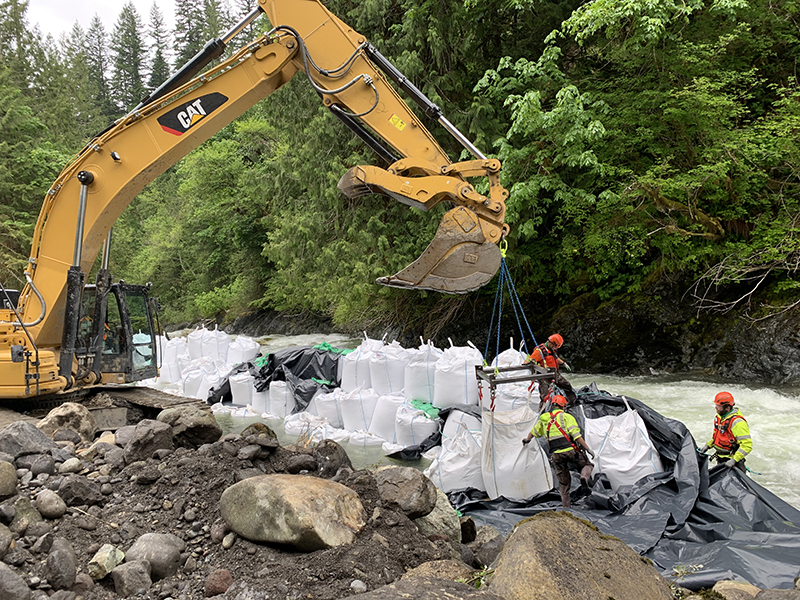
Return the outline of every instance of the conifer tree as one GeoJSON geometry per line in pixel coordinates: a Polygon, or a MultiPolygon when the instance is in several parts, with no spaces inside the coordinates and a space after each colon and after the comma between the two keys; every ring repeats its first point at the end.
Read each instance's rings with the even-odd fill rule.
{"type": "Polygon", "coordinates": [[[118,103],[122,105],[123,109],[128,110],[136,106],[146,93],[142,74],[145,50],[141,33],[143,28],[140,17],[133,4],[130,0],[123,6],[114,29],[111,42],[111,50],[113,65],[112,83],[118,103]]]}
{"type": "Polygon", "coordinates": [[[150,73],[147,85],[149,91],[153,91],[169,77],[169,66],[167,61],[168,43],[168,36],[164,21],[163,15],[155,2],[154,2],[151,8],[150,15],[150,21],[148,33],[151,40],[150,49],[152,53],[152,57],[150,65],[150,73]]]}
{"type": "Polygon", "coordinates": [[[205,0],[204,5],[204,19],[202,31],[203,42],[205,41],[218,38],[223,30],[224,27],[223,18],[220,11],[220,2],[217,0],[205,0]]]}
{"type": "Polygon", "coordinates": [[[195,0],[175,0],[175,18],[174,41],[175,60],[174,65],[176,69],[181,67],[201,49],[204,42],[202,38],[203,28],[201,13],[195,9],[196,4],[195,0]]]}
{"type": "Polygon", "coordinates": [[[108,76],[109,68],[109,60],[107,40],[107,34],[103,24],[98,15],[94,14],[86,34],[86,59],[88,70],[88,84],[99,112],[105,119],[107,123],[121,116],[118,108],[111,99],[108,76]]]}
{"type": "Polygon", "coordinates": [[[37,37],[29,30],[26,17],[29,4],[28,0],[0,0],[0,53],[0,63],[8,67],[11,81],[23,91],[26,87],[26,83],[32,71],[31,67],[30,56],[37,37]]]}

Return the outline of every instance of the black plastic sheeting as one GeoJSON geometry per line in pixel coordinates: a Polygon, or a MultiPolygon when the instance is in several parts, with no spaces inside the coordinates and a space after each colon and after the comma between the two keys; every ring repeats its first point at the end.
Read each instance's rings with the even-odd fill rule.
{"type": "MultiPolygon", "coordinates": [[[[664,417],[638,400],[627,398],[629,406],[639,412],[666,471],[643,478],[632,486],[623,486],[614,494],[607,479],[601,474],[594,476],[591,494],[580,498],[578,475],[573,474],[573,513],[592,522],[604,533],[615,536],[652,561],[664,576],[691,590],[712,586],[717,580],[728,579],[748,582],[758,587],[791,589],[800,572],[800,511],[756,483],[741,471],[720,466],[709,467],[708,458],[697,453],[697,445],[686,427],[678,421],[664,417]]],[[[449,493],[452,504],[481,524],[489,524],[506,534],[519,521],[538,512],[562,509],[559,496],[555,490],[522,503],[500,499],[493,501],[483,500],[485,494],[472,489],[449,493]]],[[[588,418],[622,414],[626,409],[623,398],[598,390],[593,384],[578,391],[578,405],[569,409],[583,428],[583,411],[588,418]]]]}
{"type": "Polygon", "coordinates": [[[272,381],[285,381],[290,392],[295,400],[295,405],[289,412],[294,413],[304,411],[317,393],[328,393],[341,384],[338,373],[339,354],[324,349],[309,347],[293,347],[268,355],[265,362],[260,360],[260,367],[253,362],[248,362],[237,366],[226,375],[218,388],[211,390],[207,403],[212,404],[217,402],[230,403],[232,399],[229,377],[247,370],[254,376],[254,388],[260,392],[266,390],[272,381]]]}

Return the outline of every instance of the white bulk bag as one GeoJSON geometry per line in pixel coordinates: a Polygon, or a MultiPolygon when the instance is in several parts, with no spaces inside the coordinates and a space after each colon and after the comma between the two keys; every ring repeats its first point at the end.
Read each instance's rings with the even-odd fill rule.
{"type": "Polygon", "coordinates": [[[468,413],[458,410],[453,410],[449,412],[448,417],[442,430],[442,446],[445,447],[453,440],[459,431],[462,425],[474,434],[480,435],[482,428],[482,424],[480,419],[468,413]]]}
{"type": "Polygon", "coordinates": [[[538,443],[522,444],[521,440],[527,436],[537,420],[537,415],[528,405],[511,411],[498,412],[484,411],[482,423],[482,472],[487,494],[493,500],[502,496],[512,501],[525,501],[537,495],[547,492],[553,488],[553,478],[549,460],[538,443]]]}
{"type": "Polygon", "coordinates": [[[632,485],[644,477],[664,470],[660,457],[652,443],[643,420],[636,410],[632,410],[625,399],[627,411],[617,416],[610,415],[596,419],[585,419],[584,439],[596,455],[594,473],[604,473],[608,478],[615,493],[621,486],[632,485]]]}
{"type": "Polygon", "coordinates": [[[227,356],[227,363],[234,366],[250,361],[258,355],[260,350],[260,345],[251,338],[244,336],[239,336],[228,345],[227,356]]]}
{"type": "Polygon", "coordinates": [[[202,341],[204,336],[208,331],[204,326],[203,328],[199,328],[188,334],[187,338],[188,352],[191,359],[196,359],[203,356],[203,345],[202,341]]]}
{"type": "Polygon", "coordinates": [[[466,425],[459,423],[457,432],[446,448],[443,447],[439,455],[423,473],[444,492],[463,489],[472,488],[485,491],[481,462],[481,432],[471,432],[466,425]]]}
{"type": "Polygon", "coordinates": [[[339,389],[332,392],[318,395],[314,398],[316,407],[317,414],[321,417],[326,419],[331,426],[337,428],[342,428],[342,423],[340,407],[338,396],[343,392],[339,389]]]}
{"type": "Polygon", "coordinates": [[[397,409],[395,423],[395,429],[396,443],[404,447],[416,445],[420,443],[438,430],[438,426],[437,422],[429,418],[425,412],[421,410],[415,409],[408,404],[404,404],[397,409]]]}
{"type": "Polygon", "coordinates": [[[341,390],[347,392],[352,391],[360,387],[364,389],[372,388],[371,381],[369,359],[373,352],[378,351],[384,346],[383,341],[366,338],[354,351],[344,355],[340,361],[339,366],[342,374],[341,381],[341,390]]]}
{"type": "Polygon", "coordinates": [[[380,350],[372,353],[369,359],[369,363],[371,386],[379,395],[401,392],[404,387],[405,369],[411,357],[408,351],[394,341],[392,344],[383,346],[380,350]]]}
{"type": "Polygon", "coordinates": [[[445,350],[437,362],[435,369],[434,398],[433,405],[442,408],[460,404],[478,404],[478,387],[475,366],[482,364],[483,358],[480,352],[473,346],[457,347],[453,346],[445,350]]]}
{"type": "Polygon", "coordinates": [[[188,352],[188,348],[187,339],[184,337],[176,337],[168,340],[163,339],[161,349],[163,362],[177,362],[177,357],[188,352]]]}
{"type": "Polygon", "coordinates": [[[159,370],[159,375],[157,379],[157,383],[175,383],[181,381],[181,371],[176,360],[172,362],[163,362],[159,370]]]}
{"type": "MultiPolygon", "coordinates": [[[[527,358],[526,354],[514,348],[510,348],[505,350],[493,359],[491,366],[494,367],[503,367],[518,366],[523,364],[527,358]]],[[[499,378],[511,376],[502,372],[499,377],[499,378]]]]}
{"type": "Polygon", "coordinates": [[[255,413],[260,414],[266,412],[266,407],[267,391],[258,392],[255,388],[254,383],[255,379],[248,371],[229,376],[229,380],[232,397],[232,404],[240,406],[250,406],[255,413]]]}
{"type": "Polygon", "coordinates": [[[396,438],[395,422],[397,410],[406,402],[402,395],[384,395],[379,397],[373,413],[368,432],[379,437],[388,442],[394,443],[396,438]]]}
{"type": "Polygon", "coordinates": [[[272,381],[269,385],[266,407],[264,412],[279,418],[283,418],[294,410],[294,398],[289,389],[286,381],[272,381]]]}
{"type": "MultiPolygon", "coordinates": [[[[521,384],[504,384],[497,386],[495,395],[494,412],[500,412],[507,411],[516,409],[528,404],[529,400],[534,406],[538,406],[539,400],[538,387],[534,387],[532,395],[528,390],[528,386],[521,384]]],[[[487,392],[484,392],[483,406],[488,409],[491,401],[487,392]]]]}
{"type": "Polygon", "coordinates": [[[231,342],[231,338],[224,331],[214,330],[206,330],[202,337],[202,356],[206,357],[210,357],[219,362],[227,363],[227,354],[228,348],[231,342]]]}
{"type": "Polygon", "coordinates": [[[436,364],[443,352],[429,343],[420,346],[419,349],[410,351],[410,359],[405,369],[404,378],[404,395],[408,398],[433,403],[434,395],[434,385],[436,364]]]}
{"type": "Polygon", "coordinates": [[[183,396],[188,397],[196,397],[199,388],[203,380],[203,376],[205,372],[201,369],[192,369],[184,372],[182,378],[182,382],[183,396]]]}
{"type": "Polygon", "coordinates": [[[343,392],[338,396],[341,419],[343,428],[348,431],[368,431],[379,397],[375,390],[369,389],[357,389],[351,392],[343,392]]]}
{"type": "Polygon", "coordinates": [[[219,371],[215,369],[212,371],[204,371],[197,391],[195,397],[202,400],[206,400],[209,395],[209,391],[219,385],[221,380],[221,376],[219,371]]]}

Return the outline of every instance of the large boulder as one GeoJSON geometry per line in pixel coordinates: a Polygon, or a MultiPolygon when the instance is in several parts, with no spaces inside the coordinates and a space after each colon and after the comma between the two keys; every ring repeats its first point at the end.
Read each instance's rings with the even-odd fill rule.
{"type": "Polygon", "coordinates": [[[58,449],[58,445],[49,437],[38,429],[33,423],[26,421],[17,421],[8,426],[0,432],[0,452],[13,456],[15,459],[21,456],[29,454],[43,454],[48,452],[52,449],[58,449]]]}
{"type": "Polygon", "coordinates": [[[416,519],[430,513],[436,505],[437,501],[436,487],[421,471],[408,467],[392,467],[379,468],[374,474],[381,499],[389,505],[396,505],[410,519],[416,519]]]}
{"type": "Polygon", "coordinates": [[[93,441],[97,428],[97,424],[89,409],[82,404],[67,402],[53,409],[35,426],[51,439],[58,430],[69,430],[78,434],[83,442],[93,441]]]}
{"type": "Polygon", "coordinates": [[[230,529],[248,540],[255,541],[288,544],[304,551],[310,551],[352,543],[356,534],[365,524],[364,510],[356,492],[338,483],[310,476],[275,474],[249,478],[233,485],[224,491],[220,500],[221,516],[230,529]]]}
{"type": "Polygon", "coordinates": [[[131,438],[124,447],[125,462],[129,464],[150,459],[157,450],[173,450],[173,437],[172,428],[166,423],[157,420],[145,419],[137,424],[131,438]]]}
{"type": "Polygon", "coordinates": [[[563,511],[542,513],[518,523],[506,541],[489,587],[490,591],[508,600],[606,600],[611,597],[617,600],[672,600],[670,585],[648,561],[640,556],[617,538],[601,534],[594,526],[563,511]]]}
{"type": "Polygon", "coordinates": [[[461,524],[458,514],[449,501],[445,493],[441,489],[436,488],[437,499],[434,509],[428,514],[414,520],[420,533],[426,536],[437,535],[443,535],[449,538],[453,542],[457,544],[461,543],[461,524]]]}
{"type": "Polygon", "coordinates": [[[194,405],[184,405],[163,410],[157,415],[157,420],[171,426],[175,442],[178,446],[196,449],[204,444],[216,442],[222,435],[222,430],[210,409],[194,405]]]}

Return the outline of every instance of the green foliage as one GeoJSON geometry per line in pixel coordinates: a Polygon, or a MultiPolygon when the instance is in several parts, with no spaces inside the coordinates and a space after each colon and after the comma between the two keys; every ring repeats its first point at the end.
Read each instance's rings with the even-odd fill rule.
{"type": "MultiPolygon", "coordinates": [[[[605,299],[640,290],[661,273],[697,278],[696,296],[723,286],[753,287],[767,281],[773,296],[790,300],[799,285],[795,277],[800,260],[800,94],[795,77],[795,59],[800,48],[797,5],[763,0],[637,0],[548,3],[538,1],[331,0],[327,7],[364,35],[445,112],[445,116],[487,153],[502,159],[510,234],[508,259],[521,295],[541,305],[563,302],[590,291],[605,299]]],[[[169,321],[238,314],[254,307],[326,313],[338,323],[358,328],[391,321],[411,324],[453,318],[462,300],[377,287],[373,279],[397,272],[419,256],[434,235],[442,210],[422,214],[378,195],[346,200],[336,188],[339,178],[353,165],[377,163],[371,151],[333,119],[300,75],[145,188],[115,226],[112,272],[131,281],[153,282],[169,321]]],[[[148,62],[136,11],[125,5],[113,37],[113,94],[108,85],[110,61],[102,24],[94,21],[85,34],[77,28],[58,45],[31,32],[25,20],[26,2],[0,0],[0,254],[4,267],[19,275],[41,199],[68,155],[120,114],[109,99],[122,97],[126,108],[139,102],[145,72],[151,89],[166,77],[166,33],[152,13],[148,62]]],[[[204,40],[228,26],[230,18],[215,0],[201,4],[177,0],[174,51],[179,66],[199,50],[204,40]]],[[[422,118],[454,161],[468,158],[467,152],[435,122],[422,118]]],[[[238,18],[255,6],[251,0],[236,1],[238,18]]]]}

